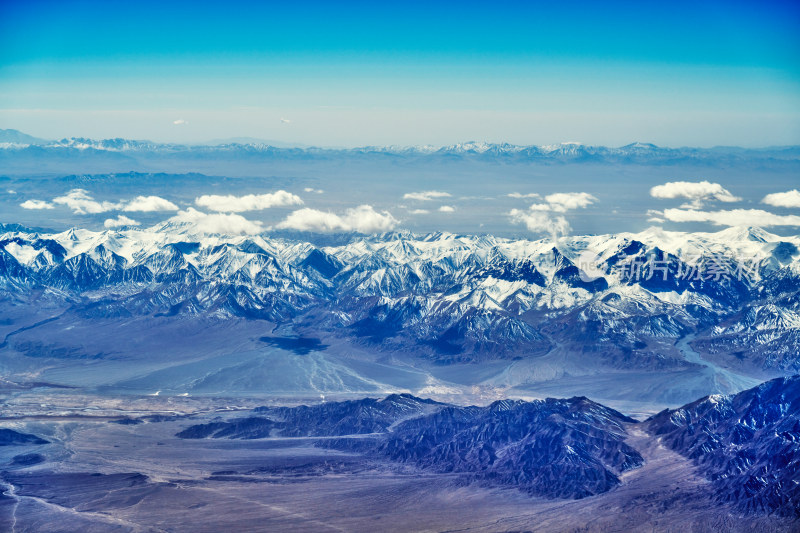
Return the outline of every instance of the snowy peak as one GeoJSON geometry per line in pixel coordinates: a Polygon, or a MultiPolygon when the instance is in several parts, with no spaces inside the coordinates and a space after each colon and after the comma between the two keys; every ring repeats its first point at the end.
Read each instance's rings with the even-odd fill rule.
{"type": "Polygon", "coordinates": [[[778,240],[777,236],[766,231],[761,228],[748,226],[734,226],[721,231],[716,234],[718,240],[735,242],[750,241],[760,243],[773,242],[778,240]]]}
{"type": "Polygon", "coordinates": [[[7,231],[0,242],[2,287],[23,299],[41,289],[82,306],[93,316],[200,315],[293,322],[381,350],[414,353],[443,363],[542,355],[553,349],[598,352],[598,364],[624,364],[628,367],[685,364],[670,345],[690,333],[704,349],[769,369],[800,369],[795,349],[800,350],[800,258],[798,237],[779,237],[754,229],[709,234],[647,231],[639,234],[584,236],[532,241],[440,233],[424,235],[397,232],[351,240],[346,244],[324,247],[262,235],[248,236],[203,235],[165,224],[151,228],[96,232],[74,228],[51,236],[28,231],[7,231]],[[738,277],[737,262],[744,257],[758,257],[743,277],[738,277]],[[585,263],[586,254],[594,258],[594,266],[585,263]],[[703,259],[695,264],[688,257],[703,259]]]}
{"type": "Polygon", "coordinates": [[[127,157],[144,158],[166,154],[176,158],[215,155],[222,157],[249,157],[303,159],[319,159],[349,157],[364,158],[441,158],[446,159],[465,158],[531,161],[598,162],[642,162],[659,164],[681,161],[731,161],[739,159],[755,160],[796,158],[796,149],[755,150],[716,148],[705,149],[691,148],[667,148],[639,142],[619,147],[592,146],[570,141],[546,145],[520,145],[472,141],[442,147],[428,146],[369,146],[345,149],[309,147],[302,148],[287,146],[282,143],[267,143],[257,140],[242,139],[238,142],[223,142],[219,144],[184,145],[118,138],[101,140],[78,137],[67,138],[56,141],[46,141],[11,130],[0,130],[0,149],[6,150],[11,156],[35,153],[38,157],[52,153],[62,155],[66,151],[80,152],[83,157],[106,157],[116,155],[127,157]]]}

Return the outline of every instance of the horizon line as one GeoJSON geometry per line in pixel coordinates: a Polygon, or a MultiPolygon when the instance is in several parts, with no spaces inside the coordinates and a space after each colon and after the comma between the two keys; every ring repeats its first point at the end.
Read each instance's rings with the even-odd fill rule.
{"type": "MultiPolygon", "coordinates": [[[[648,141],[634,140],[622,145],[597,143],[586,143],[578,141],[557,141],[545,143],[535,143],[523,144],[507,141],[467,140],[446,144],[423,143],[419,144],[394,144],[321,145],[275,139],[262,139],[246,135],[215,139],[184,142],[176,141],[154,140],[143,138],[121,137],[96,137],[74,136],[58,138],[50,138],[38,137],[13,128],[0,128],[0,133],[9,132],[31,137],[36,141],[55,143],[67,141],[85,140],[99,142],[124,140],[133,142],[190,147],[214,147],[235,145],[248,146],[266,146],[280,150],[289,149],[311,150],[315,149],[335,151],[377,148],[410,149],[428,148],[435,151],[467,145],[508,146],[517,148],[579,146],[589,148],[604,148],[619,149],[640,145],[663,149],[700,149],[704,150],[725,149],[736,149],[758,151],[800,148],[800,144],[788,144],[748,146],[729,144],[695,145],[676,145],[658,144],[648,141]]],[[[36,144],[31,142],[0,141],[0,144],[25,145],[30,146],[36,144]]]]}

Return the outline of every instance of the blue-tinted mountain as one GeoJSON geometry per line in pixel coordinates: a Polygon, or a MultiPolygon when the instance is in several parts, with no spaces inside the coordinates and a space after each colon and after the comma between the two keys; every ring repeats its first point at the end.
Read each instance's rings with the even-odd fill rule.
{"type": "Polygon", "coordinates": [[[732,229],[713,234],[674,234],[665,241],[658,232],[567,238],[559,242],[504,239],[488,236],[395,233],[354,239],[327,247],[265,235],[234,237],[196,234],[191,226],[168,222],[150,229],[96,232],[74,229],[55,235],[7,225],[0,237],[0,286],[21,305],[32,304],[39,295],[85,320],[136,317],[263,321],[272,325],[293,323],[286,339],[312,338],[327,346],[335,338],[381,354],[406,354],[441,365],[538,358],[557,350],[581,365],[625,370],[685,369],[700,363],[689,361],[678,341],[689,338],[694,349],[738,372],[776,374],[800,371],[800,241],[755,230],[732,229]],[[688,267],[680,252],[726,259],[730,270],[720,271],[710,261],[688,267]],[[599,257],[598,271],[587,274],[581,260],[583,250],[590,250],[599,257]],[[759,263],[740,268],[736,262],[742,257],[763,257],[759,263]],[[650,267],[637,271],[634,266],[649,262],[650,267]]]}
{"type": "Polygon", "coordinates": [[[190,426],[176,435],[182,438],[211,438],[250,439],[272,437],[323,437],[370,435],[367,439],[337,439],[319,442],[324,446],[365,452],[371,457],[404,463],[435,472],[459,474],[467,481],[518,488],[534,494],[558,498],[580,498],[608,491],[620,483],[619,474],[643,464],[642,455],[625,443],[626,427],[635,421],[613,410],[584,398],[527,402],[515,401],[500,401],[486,407],[458,407],[404,395],[389,395],[382,400],[368,399],[328,403],[311,406],[254,409],[253,416],[190,426]]]}
{"type": "Polygon", "coordinates": [[[498,401],[486,407],[448,407],[433,414],[399,423],[379,447],[377,452],[393,460],[411,464],[431,471],[464,474],[469,478],[500,486],[513,486],[533,494],[559,498],[581,498],[605,492],[620,484],[619,474],[642,465],[643,459],[639,453],[624,442],[627,435],[626,426],[636,422],[613,410],[584,398],[572,398],[567,400],[521,401],[498,401]]]}
{"type": "Polygon", "coordinates": [[[17,145],[45,145],[51,142],[46,140],[29,135],[14,129],[0,129],[0,143],[9,143],[17,145]]]}
{"type": "Polygon", "coordinates": [[[614,410],[582,397],[528,401],[501,400],[484,407],[447,405],[406,395],[391,395],[382,400],[368,399],[295,407],[255,408],[249,416],[190,426],[177,435],[182,438],[214,438],[243,439],[302,437],[327,437],[316,445],[363,455],[368,460],[410,466],[432,474],[447,474],[468,483],[513,488],[548,498],[580,499],[610,491],[624,483],[621,475],[647,463],[639,447],[667,447],[688,458],[682,469],[695,465],[696,473],[711,483],[682,489],[710,491],[713,501],[749,516],[777,515],[800,520],[800,376],[772,380],[734,395],[705,397],[677,409],[666,410],[640,423],[614,410]]]}
{"type": "Polygon", "coordinates": [[[678,409],[664,411],[645,422],[646,429],[665,445],[689,458],[697,465],[700,472],[712,481],[715,497],[718,501],[733,504],[743,512],[757,514],[776,514],[800,519],[800,375],[773,380],[735,395],[726,396],[716,395],[703,398],[678,409]]]}
{"type": "Polygon", "coordinates": [[[0,428],[0,446],[32,445],[46,444],[49,442],[35,435],[20,432],[6,428],[0,428]]]}
{"type": "Polygon", "coordinates": [[[634,143],[619,147],[590,146],[577,143],[564,143],[538,146],[468,142],[438,148],[427,146],[369,146],[348,149],[286,146],[282,144],[243,139],[238,142],[224,142],[212,145],[188,145],[116,138],[111,139],[67,138],[56,141],[45,141],[14,130],[0,130],[0,143],[10,143],[0,155],[12,161],[20,161],[30,157],[51,158],[78,157],[85,161],[157,161],[167,157],[173,160],[199,160],[213,158],[234,159],[241,161],[265,159],[294,160],[322,160],[346,158],[360,160],[385,160],[409,159],[433,161],[439,160],[470,159],[487,161],[512,162],[539,161],[543,162],[663,164],[667,165],[683,163],[704,164],[728,164],[746,161],[789,161],[797,158],[800,148],[792,146],[763,149],[727,148],[668,148],[646,143],[634,143]]]}
{"type": "Polygon", "coordinates": [[[253,410],[254,416],[223,422],[214,422],[191,426],[177,434],[182,438],[215,438],[248,439],[271,437],[334,436],[379,433],[385,432],[389,427],[406,418],[420,416],[428,412],[442,408],[443,404],[429,400],[417,398],[408,394],[394,394],[380,400],[369,398],[340,402],[330,402],[309,406],[303,405],[296,407],[261,407],[253,410]]]}

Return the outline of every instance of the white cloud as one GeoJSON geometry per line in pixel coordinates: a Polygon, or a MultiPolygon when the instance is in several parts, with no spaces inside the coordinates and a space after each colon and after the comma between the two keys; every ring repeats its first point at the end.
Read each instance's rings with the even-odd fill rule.
{"type": "Polygon", "coordinates": [[[97,202],[91,197],[85,189],[74,189],[63,196],[52,198],[54,203],[68,206],[75,214],[96,214],[118,209],[121,205],[110,202],[97,202]]]}
{"type": "Polygon", "coordinates": [[[362,205],[355,208],[349,209],[345,212],[344,221],[356,231],[362,233],[370,233],[380,231],[388,231],[394,228],[400,222],[387,211],[378,212],[368,205],[362,205]]]}
{"type": "Polygon", "coordinates": [[[429,214],[429,210],[423,209],[414,209],[409,211],[410,214],[419,215],[429,214]]]}
{"type": "Polygon", "coordinates": [[[411,200],[424,201],[430,201],[439,198],[451,197],[451,194],[446,192],[436,191],[422,191],[418,192],[406,193],[403,197],[403,199],[411,200]]]}
{"type": "Polygon", "coordinates": [[[681,209],[701,209],[706,205],[702,199],[696,199],[689,202],[682,203],[679,207],[681,209]]]}
{"type": "Polygon", "coordinates": [[[231,195],[207,195],[201,196],[195,199],[195,203],[200,206],[208,208],[214,211],[223,212],[238,212],[268,209],[268,208],[304,204],[301,198],[284,190],[275,191],[277,192],[258,195],[251,194],[239,197],[231,195]]]}
{"type": "Polygon", "coordinates": [[[734,202],[741,201],[741,198],[734,196],[727,190],[718,183],[713,183],[705,180],[698,182],[676,181],[652,187],[650,191],[651,196],[655,198],[666,199],[686,198],[694,201],[688,204],[684,204],[683,208],[694,209],[699,209],[702,205],[702,201],[712,200],[716,200],[724,202],[734,202]]]}
{"type": "Polygon", "coordinates": [[[658,223],[662,223],[666,221],[662,218],[658,217],[651,217],[646,220],[649,222],[658,223]]]}
{"type": "Polygon", "coordinates": [[[800,191],[796,189],[785,192],[775,193],[766,195],[761,202],[770,205],[778,207],[796,208],[800,208],[800,191]]]}
{"type": "Polygon", "coordinates": [[[304,208],[290,213],[285,220],[276,225],[277,229],[293,229],[301,231],[335,232],[336,231],[349,231],[352,229],[347,226],[342,218],[333,213],[308,208],[304,208]]]}
{"type": "Polygon", "coordinates": [[[564,213],[568,211],[587,207],[597,201],[596,197],[588,193],[582,192],[556,193],[545,196],[545,203],[532,204],[527,211],[514,208],[509,214],[512,222],[516,224],[524,223],[530,231],[539,233],[548,232],[555,240],[558,236],[568,233],[571,228],[565,217],[561,215],[555,215],[555,213],[564,213]]]}
{"type": "Polygon", "coordinates": [[[536,193],[532,193],[524,194],[517,192],[514,192],[507,194],[508,197],[518,199],[531,199],[538,198],[542,197],[540,195],[536,193]]]}
{"type": "Polygon", "coordinates": [[[554,193],[545,197],[545,203],[533,204],[529,207],[529,211],[556,212],[561,213],[580,208],[585,208],[598,200],[592,194],[580,192],[582,193],[554,193]]]}
{"type": "Polygon", "coordinates": [[[341,216],[334,213],[307,208],[297,210],[288,215],[286,219],[275,226],[279,229],[292,229],[302,231],[310,231],[327,233],[340,231],[345,232],[353,231],[361,233],[371,233],[388,231],[394,228],[399,222],[388,211],[376,212],[373,207],[368,205],[362,205],[348,210],[341,216]]]}
{"type": "Polygon", "coordinates": [[[284,124],[288,124],[291,123],[291,120],[285,118],[281,118],[280,121],[280,122],[284,124]]]}
{"type": "Polygon", "coordinates": [[[518,224],[525,224],[528,230],[535,233],[549,233],[554,240],[559,236],[566,234],[571,230],[570,226],[564,215],[552,215],[548,213],[539,211],[526,211],[517,209],[513,209],[509,214],[513,223],[518,224]]]}
{"type": "Polygon", "coordinates": [[[130,212],[177,211],[179,209],[177,205],[163,198],[156,196],[138,196],[129,202],[124,206],[123,211],[130,212]]]}
{"type": "Polygon", "coordinates": [[[581,192],[579,193],[558,193],[547,195],[544,200],[550,205],[552,210],[558,212],[563,212],[580,208],[584,208],[597,201],[597,198],[588,193],[581,192]]]}
{"type": "Polygon", "coordinates": [[[136,226],[140,225],[140,223],[123,215],[119,215],[116,219],[106,219],[103,226],[110,229],[125,226],[136,226]]]}
{"type": "Polygon", "coordinates": [[[317,189],[310,187],[306,187],[305,189],[304,187],[304,192],[309,193],[323,194],[325,192],[321,189],[317,189]]]}
{"type": "Polygon", "coordinates": [[[181,223],[188,223],[194,226],[197,231],[204,233],[218,233],[228,235],[253,234],[262,233],[263,229],[261,222],[249,220],[240,215],[234,214],[223,214],[219,213],[211,214],[207,214],[190,207],[183,211],[179,211],[170,221],[181,223]]]}
{"type": "Polygon", "coordinates": [[[176,119],[178,120],[174,120],[173,123],[175,125],[185,125],[189,122],[183,119],[176,119]]]}
{"type": "Polygon", "coordinates": [[[10,195],[15,195],[16,193],[16,191],[12,189],[9,189],[5,192],[10,195]]]}
{"type": "Polygon", "coordinates": [[[54,206],[52,204],[42,200],[32,200],[27,200],[19,205],[21,208],[34,210],[49,209],[54,209],[54,206]]]}
{"type": "Polygon", "coordinates": [[[711,211],[703,211],[688,209],[665,209],[663,214],[666,219],[675,222],[705,222],[722,226],[738,226],[745,225],[765,227],[776,226],[800,226],[800,216],[794,215],[779,215],[759,209],[742,209],[711,211]]]}
{"type": "Polygon", "coordinates": [[[105,201],[99,203],[85,189],[74,189],[65,195],[53,198],[52,202],[58,204],[65,205],[77,214],[96,214],[116,210],[122,210],[128,212],[177,211],[179,206],[163,198],[156,196],[139,196],[127,202],[121,201],[117,203],[105,201]]]}
{"type": "Polygon", "coordinates": [[[449,213],[455,212],[455,207],[446,205],[442,205],[444,206],[439,207],[438,211],[442,212],[449,213]]]}

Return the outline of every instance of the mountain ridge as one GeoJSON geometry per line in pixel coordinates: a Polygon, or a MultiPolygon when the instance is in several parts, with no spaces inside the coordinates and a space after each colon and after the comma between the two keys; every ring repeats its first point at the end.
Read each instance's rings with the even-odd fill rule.
{"type": "Polygon", "coordinates": [[[800,519],[800,490],[797,483],[800,467],[800,374],[766,382],[732,396],[707,396],[675,409],[669,409],[640,422],[584,397],[526,401],[502,399],[485,406],[460,406],[430,401],[409,395],[391,395],[378,401],[372,398],[294,407],[258,407],[252,416],[189,426],[176,435],[184,439],[249,439],[297,437],[323,437],[316,445],[365,455],[374,460],[387,460],[435,473],[461,476],[467,482],[514,488],[538,496],[561,499],[580,499],[612,491],[624,484],[625,475],[648,464],[640,450],[648,446],[668,447],[692,462],[697,473],[711,483],[716,503],[732,506],[746,516],[772,515],[800,519]]]}
{"type": "MultiPolygon", "coordinates": [[[[360,237],[341,245],[321,246],[263,235],[234,237],[196,233],[190,226],[160,226],[155,228],[97,231],[74,229],[55,234],[27,233],[12,225],[0,235],[0,283],[5,293],[4,305],[22,309],[47,303],[75,323],[127,324],[126,320],[175,321],[194,327],[210,319],[221,325],[243,320],[260,332],[251,336],[254,351],[270,345],[300,356],[323,357],[332,352],[347,354],[346,346],[415,367],[490,364],[529,369],[487,378],[492,387],[526,387],[544,378],[602,372],[667,372],[695,383],[675,398],[666,390],[659,401],[673,403],[708,392],[734,393],[759,380],[800,370],[800,255],[797,237],[781,237],[753,229],[712,233],[646,232],[533,241],[440,233],[419,236],[406,232],[360,237]],[[746,276],[738,276],[736,267],[721,273],[711,261],[694,268],[695,277],[687,279],[685,256],[721,257],[732,264],[747,258],[759,259],[746,276]],[[601,276],[586,282],[583,259],[588,249],[599,263],[601,276]],[[661,266],[632,277],[633,267],[650,261],[661,266]]],[[[8,334],[3,348],[20,357],[73,357],[85,350],[83,357],[97,357],[112,348],[63,347],[55,329],[49,344],[23,329],[8,334]]]]}
{"type": "Polygon", "coordinates": [[[686,160],[702,160],[778,159],[797,160],[800,156],[800,146],[787,146],[756,148],[720,146],[707,148],[687,147],[663,147],[648,143],[635,142],[617,147],[566,142],[546,145],[517,145],[508,143],[466,142],[442,146],[419,145],[403,146],[364,146],[348,148],[330,148],[296,145],[279,142],[272,144],[257,141],[249,142],[221,142],[217,144],[201,143],[167,143],[121,138],[95,139],[80,137],[71,137],[49,142],[14,130],[1,130],[0,139],[0,154],[33,150],[37,153],[70,150],[79,152],[135,153],[168,154],[173,157],[221,153],[235,154],[239,157],[260,156],[286,158],[320,158],[348,156],[357,157],[468,157],[486,159],[500,159],[586,162],[643,161],[665,163],[686,160]]]}

